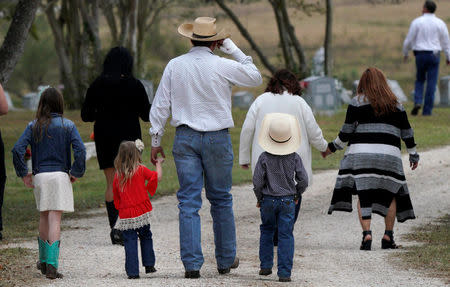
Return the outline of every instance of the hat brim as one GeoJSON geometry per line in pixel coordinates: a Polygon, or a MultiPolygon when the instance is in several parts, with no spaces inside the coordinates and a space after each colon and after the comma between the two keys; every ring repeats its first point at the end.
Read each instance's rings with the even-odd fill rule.
{"type": "Polygon", "coordinates": [[[262,148],[264,150],[271,154],[278,155],[285,155],[290,154],[295,152],[299,149],[301,141],[301,133],[299,124],[295,116],[289,114],[275,113],[270,113],[265,115],[259,133],[258,143],[262,148]],[[270,137],[269,132],[270,122],[274,119],[279,119],[280,117],[290,122],[291,132],[291,138],[287,142],[281,143],[276,142],[270,137]]]}
{"type": "Polygon", "coordinates": [[[228,33],[223,29],[216,34],[210,37],[201,37],[201,38],[193,36],[193,24],[189,23],[183,23],[185,24],[181,24],[178,28],[178,32],[180,35],[195,41],[213,41],[225,39],[230,37],[230,33],[228,33]]]}

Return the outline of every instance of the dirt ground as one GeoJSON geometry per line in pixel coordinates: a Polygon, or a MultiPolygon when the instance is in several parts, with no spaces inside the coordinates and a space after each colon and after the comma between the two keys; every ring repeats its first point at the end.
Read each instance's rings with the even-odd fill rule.
{"type": "MultiPolygon", "coordinates": [[[[272,275],[265,277],[258,275],[259,267],[258,251],[259,241],[259,211],[255,206],[255,199],[251,185],[233,186],[234,208],[237,231],[237,252],[241,263],[239,268],[226,275],[218,275],[214,257],[214,244],[209,204],[205,197],[201,211],[202,225],[202,243],[205,260],[200,279],[184,279],[184,272],[179,253],[178,218],[177,200],[175,196],[169,196],[153,201],[154,208],[152,229],[157,262],[155,267],[158,271],[152,274],[145,274],[141,266],[141,279],[131,281],[127,279],[124,268],[124,251],[122,246],[112,246],[109,240],[109,228],[105,212],[101,209],[90,211],[93,215],[89,218],[62,222],[67,228],[62,233],[60,261],[60,271],[65,275],[64,279],[49,281],[41,278],[37,270],[31,268],[30,272],[35,272],[36,285],[43,286],[234,286],[277,286],[283,284],[294,286],[446,286],[440,279],[431,278],[415,270],[406,270],[395,265],[395,261],[388,260],[389,255],[402,251],[382,250],[380,246],[384,228],[383,217],[374,215],[372,227],[373,237],[372,251],[368,252],[360,251],[361,230],[357,219],[356,209],[353,213],[336,212],[331,215],[327,214],[337,170],[315,173],[313,184],[304,195],[299,219],[295,227],[295,255],[292,275],[293,283],[278,283],[276,275],[276,263],[272,275]]],[[[411,171],[408,167],[407,157],[403,157],[405,170],[413,204],[417,218],[395,226],[396,241],[402,245],[415,244],[402,241],[402,234],[410,232],[412,227],[429,222],[447,213],[450,207],[450,146],[421,153],[421,161],[417,170],[411,171]]],[[[33,241],[18,244],[22,247],[37,249],[33,241]]]]}

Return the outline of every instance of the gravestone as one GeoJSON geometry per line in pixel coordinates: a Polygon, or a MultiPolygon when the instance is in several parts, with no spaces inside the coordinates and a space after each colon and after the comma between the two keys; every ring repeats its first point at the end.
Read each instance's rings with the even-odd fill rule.
{"type": "Polygon", "coordinates": [[[23,102],[23,107],[26,109],[33,110],[37,110],[37,109],[39,102],[40,97],[39,93],[33,92],[25,95],[24,95],[22,100],[23,102]]]}
{"type": "Polygon", "coordinates": [[[325,75],[324,71],[325,55],[324,47],[320,47],[315,53],[312,62],[312,68],[313,66],[311,73],[314,76],[323,76],[325,75]]]}
{"type": "Polygon", "coordinates": [[[148,80],[140,79],[140,81],[143,85],[147,94],[149,101],[150,104],[152,104],[154,97],[154,89],[153,82],[148,80]]]}
{"type": "Polygon", "coordinates": [[[439,89],[440,91],[440,105],[443,106],[450,106],[450,75],[442,77],[441,76],[439,89]]]}
{"type": "Polygon", "coordinates": [[[254,99],[253,94],[247,91],[241,91],[234,93],[234,95],[232,97],[232,106],[234,107],[238,107],[244,109],[248,109],[251,105],[254,99]]]}
{"type": "Polygon", "coordinates": [[[340,97],[336,91],[335,82],[333,78],[317,76],[312,76],[302,80],[306,85],[306,90],[303,97],[307,103],[311,106],[313,110],[320,111],[326,111],[332,113],[341,105],[340,97]]]}
{"type": "MultiPolygon", "coordinates": [[[[434,99],[434,106],[436,106],[440,104],[441,100],[439,88],[440,87],[436,87],[434,99]]],[[[415,92],[413,89],[411,92],[411,98],[412,102],[414,102],[415,92]]],[[[423,101],[425,98],[425,88],[424,86],[424,90],[423,101]]]]}
{"type": "Polygon", "coordinates": [[[5,96],[7,101],[8,106],[8,110],[15,110],[15,108],[10,97],[9,93],[6,91],[4,91],[5,96]]]}
{"type": "MultiPolygon", "coordinates": [[[[407,101],[407,98],[398,82],[399,81],[387,79],[387,81],[388,85],[396,97],[399,102],[402,103],[407,101]]],[[[355,96],[359,82],[359,80],[357,80],[353,82],[353,96],[355,96]]]]}
{"type": "Polygon", "coordinates": [[[95,142],[86,142],[84,143],[86,150],[86,161],[93,157],[96,157],[96,151],[95,142]]]}

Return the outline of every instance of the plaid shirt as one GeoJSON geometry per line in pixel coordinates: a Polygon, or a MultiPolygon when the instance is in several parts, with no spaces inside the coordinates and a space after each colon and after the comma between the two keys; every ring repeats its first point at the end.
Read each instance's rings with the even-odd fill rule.
{"type": "Polygon", "coordinates": [[[264,195],[279,196],[283,196],[294,195],[297,200],[305,190],[308,185],[308,177],[300,156],[296,153],[285,155],[274,155],[264,151],[260,156],[256,165],[253,177],[254,191],[259,202],[264,195]]]}

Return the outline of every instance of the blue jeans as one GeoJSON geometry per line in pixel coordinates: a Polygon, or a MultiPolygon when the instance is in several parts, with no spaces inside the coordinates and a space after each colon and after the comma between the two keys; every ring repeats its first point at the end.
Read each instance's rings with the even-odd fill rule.
{"type": "Polygon", "coordinates": [[[230,136],[227,130],[211,132],[198,132],[186,126],[177,127],[173,148],[173,155],[176,166],[180,188],[177,193],[179,213],[180,250],[183,263],[186,271],[200,270],[204,260],[201,247],[201,224],[198,212],[202,205],[201,193],[204,184],[206,196],[211,205],[210,210],[213,222],[213,228],[215,244],[215,255],[218,268],[223,269],[230,267],[234,261],[236,254],[236,240],[232,196],[230,192],[232,185],[232,177],[233,155],[230,136]]]}
{"type": "Polygon", "coordinates": [[[135,276],[139,275],[139,270],[138,249],[137,242],[138,236],[140,240],[141,254],[143,266],[155,266],[155,256],[153,248],[152,234],[150,230],[150,225],[146,225],[138,229],[134,229],[124,230],[122,234],[123,236],[125,251],[125,256],[126,260],[125,265],[126,272],[128,276],[135,276]]]}
{"type": "Polygon", "coordinates": [[[277,249],[278,265],[278,277],[290,277],[293,264],[294,248],[294,240],[293,231],[295,212],[295,203],[292,196],[275,197],[273,196],[264,195],[260,207],[261,220],[260,231],[260,250],[259,248],[260,265],[261,269],[271,269],[273,266],[273,239],[277,226],[278,228],[278,245],[277,249]]]}
{"type": "Polygon", "coordinates": [[[434,103],[434,99],[438,77],[439,68],[440,54],[439,53],[435,54],[431,52],[415,52],[417,75],[416,73],[415,92],[414,101],[416,105],[422,105],[425,80],[427,81],[427,84],[425,94],[425,99],[423,109],[423,115],[431,115],[434,103]]]}

